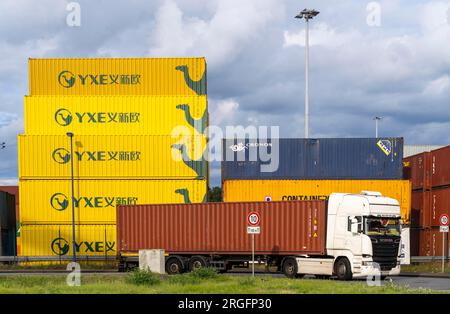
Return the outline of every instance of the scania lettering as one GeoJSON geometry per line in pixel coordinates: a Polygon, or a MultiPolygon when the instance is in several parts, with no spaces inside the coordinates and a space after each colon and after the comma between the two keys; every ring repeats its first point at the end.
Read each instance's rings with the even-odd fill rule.
{"type": "Polygon", "coordinates": [[[258,211],[261,217],[261,233],[255,237],[255,261],[270,266],[274,266],[288,277],[301,277],[306,274],[326,278],[334,276],[341,280],[349,280],[356,278],[393,276],[400,274],[401,240],[401,216],[399,202],[378,192],[364,191],[359,194],[339,193],[332,193],[327,200],[248,202],[216,204],[212,203],[183,205],[166,204],[158,205],[118,206],[117,211],[117,240],[119,244],[118,251],[121,269],[125,269],[138,263],[137,252],[141,249],[157,248],[166,250],[166,273],[174,274],[209,266],[225,271],[235,268],[248,268],[252,260],[245,220],[249,212],[258,211]],[[140,234],[133,233],[132,227],[134,221],[139,221],[140,234]],[[189,218],[189,226],[175,221],[187,221],[189,217],[197,217],[193,220],[189,218]],[[171,237],[160,237],[166,233],[171,237]],[[223,212],[229,213],[224,219],[223,212]]]}

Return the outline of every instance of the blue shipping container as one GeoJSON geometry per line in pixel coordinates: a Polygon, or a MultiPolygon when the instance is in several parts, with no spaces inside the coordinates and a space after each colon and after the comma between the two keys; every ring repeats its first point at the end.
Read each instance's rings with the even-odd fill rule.
{"type": "Polygon", "coordinates": [[[325,179],[329,180],[350,179],[383,179],[402,179],[403,138],[337,138],[305,139],[286,138],[282,139],[223,139],[222,180],[252,180],[269,179],[278,180],[325,179]]]}

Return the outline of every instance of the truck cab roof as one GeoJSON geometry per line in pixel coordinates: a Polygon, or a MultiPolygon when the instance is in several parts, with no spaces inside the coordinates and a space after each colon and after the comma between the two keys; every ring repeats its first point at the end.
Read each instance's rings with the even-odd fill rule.
{"type": "Polygon", "coordinates": [[[347,214],[351,214],[367,216],[371,216],[394,217],[399,218],[401,214],[399,202],[395,199],[383,196],[378,192],[363,191],[359,194],[341,193],[333,193],[330,195],[328,209],[328,214],[334,215],[339,215],[339,209],[345,210],[347,214]],[[354,213],[352,213],[352,208],[356,209],[354,213]],[[362,205],[363,210],[361,213],[361,206],[362,205]]]}

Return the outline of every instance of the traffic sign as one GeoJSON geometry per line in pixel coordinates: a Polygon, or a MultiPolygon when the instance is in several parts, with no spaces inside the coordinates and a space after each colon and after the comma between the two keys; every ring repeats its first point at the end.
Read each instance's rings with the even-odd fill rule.
{"type": "Polygon", "coordinates": [[[449,226],[440,226],[440,232],[448,233],[449,231],[449,226]]]}
{"type": "Polygon", "coordinates": [[[250,212],[247,217],[247,222],[249,226],[258,226],[260,222],[260,214],[256,212],[250,212]]]}
{"type": "Polygon", "coordinates": [[[449,219],[449,215],[447,214],[442,214],[440,217],[440,226],[449,226],[450,222],[449,219]]]}
{"type": "Polygon", "coordinates": [[[248,226],[247,229],[247,234],[260,234],[260,227],[258,226],[248,226]]]}

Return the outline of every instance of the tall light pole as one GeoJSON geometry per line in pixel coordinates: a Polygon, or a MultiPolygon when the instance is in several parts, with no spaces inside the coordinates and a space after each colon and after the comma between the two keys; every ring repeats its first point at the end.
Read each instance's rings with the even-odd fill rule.
{"type": "Polygon", "coordinates": [[[72,215],[72,240],[73,258],[73,262],[76,262],[76,255],[75,224],[75,209],[74,188],[74,161],[73,142],[73,138],[74,134],[68,131],[67,135],[70,139],[70,150],[71,172],[71,193],[72,215]]]}
{"type": "Polygon", "coordinates": [[[309,138],[309,20],[312,19],[320,13],[319,11],[307,9],[303,9],[298,15],[294,17],[300,19],[305,19],[306,23],[305,40],[305,117],[304,134],[305,138],[309,138]]]}
{"type": "Polygon", "coordinates": [[[375,137],[378,138],[378,122],[382,120],[384,118],[382,117],[377,116],[372,119],[375,120],[375,137]]]}

